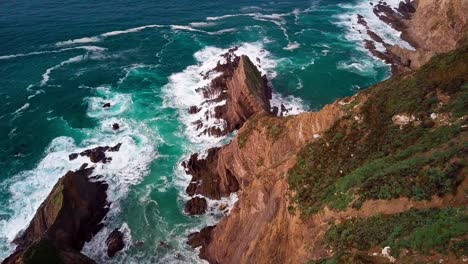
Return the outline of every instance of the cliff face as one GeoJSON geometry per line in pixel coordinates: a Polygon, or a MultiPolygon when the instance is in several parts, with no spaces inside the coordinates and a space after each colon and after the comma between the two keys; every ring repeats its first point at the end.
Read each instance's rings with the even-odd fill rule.
{"type": "Polygon", "coordinates": [[[464,44],[468,39],[468,2],[456,0],[442,0],[438,1],[428,0],[416,0],[415,5],[416,11],[409,20],[403,20],[404,25],[403,36],[415,45],[416,51],[410,51],[395,47],[391,50],[396,54],[406,60],[411,60],[410,69],[417,69],[430,60],[430,58],[436,54],[446,53],[464,44]]]}
{"type": "MultiPolygon", "coordinates": [[[[238,129],[250,118],[256,114],[267,114],[270,110],[270,105],[271,91],[267,83],[265,76],[262,77],[259,71],[247,56],[238,57],[232,53],[236,50],[234,49],[224,55],[227,62],[226,64],[219,64],[214,70],[223,73],[213,80],[211,86],[204,88],[204,93],[218,95],[217,100],[226,100],[226,104],[215,107],[216,117],[225,121],[226,125],[223,129],[217,128],[212,128],[208,129],[209,134],[216,136],[223,135],[238,129]]],[[[208,149],[208,155],[206,159],[198,159],[198,154],[193,154],[188,161],[184,162],[183,165],[188,173],[192,175],[192,179],[186,191],[189,196],[202,195],[214,199],[219,199],[239,190],[239,182],[232,174],[228,168],[218,170],[219,148],[208,149]],[[222,175],[217,172],[222,170],[222,175]]],[[[185,208],[185,212],[192,214],[201,214],[205,211],[207,206],[204,198],[195,197],[187,202],[185,208]]]]}
{"type": "MultiPolygon", "coordinates": [[[[264,111],[269,112],[270,110],[271,89],[268,85],[266,77],[262,75],[248,57],[244,55],[239,57],[235,53],[238,48],[233,48],[221,57],[225,60],[222,64],[220,61],[217,66],[211,71],[204,73],[206,78],[213,74],[219,75],[213,79],[210,84],[197,90],[206,100],[202,103],[205,105],[215,105],[214,111],[206,110],[200,119],[194,123],[200,131],[200,135],[220,136],[225,135],[241,127],[246,120],[256,113],[264,111]],[[221,120],[221,125],[208,126],[208,123],[213,119],[217,119],[218,124],[221,120]]],[[[193,106],[188,110],[192,114],[198,114],[204,108],[201,106],[193,106]]]]}
{"type": "MultiPolygon", "coordinates": [[[[193,159],[192,170],[216,182],[223,195],[235,190],[228,187],[235,180],[239,184],[238,201],[229,215],[213,228],[203,230],[199,237],[191,236],[195,246],[202,246],[201,255],[211,263],[305,263],[310,260],[333,261],[340,263],[353,263],[361,261],[368,263],[381,263],[395,258],[404,262],[428,261],[443,259],[449,262],[459,261],[460,256],[453,241],[462,241],[467,228],[452,230],[448,226],[444,243],[456,253],[446,255],[433,244],[427,245],[413,237],[413,232],[432,232],[432,223],[450,218],[453,226],[463,225],[463,211],[468,202],[464,194],[468,186],[465,166],[466,158],[457,157],[459,153],[468,153],[463,142],[467,140],[466,123],[466,86],[468,82],[468,48],[464,47],[455,52],[436,58],[418,71],[395,78],[364,91],[352,97],[337,101],[316,113],[307,113],[285,118],[273,117],[266,114],[257,114],[246,122],[230,144],[211,151],[206,160],[193,159]],[[346,232],[352,232],[353,243],[346,244],[346,232]],[[363,230],[350,230],[357,227],[348,221],[354,221],[361,226],[363,230]],[[392,255],[386,245],[399,250],[392,255]],[[386,241],[386,234],[393,234],[393,241],[386,241]],[[367,237],[366,228],[376,233],[367,237]],[[392,217],[379,218],[381,213],[392,217]]],[[[204,188],[207,179],[197,183],[197,188],[204,188]]]]}
{"type": "Polygon", "coordinates": [[[100,182],[92,182],[87,178],[92,174],[93,168],[84,168],[74,172],[70,171],[58,181],[49,195],[37,211],[29,226],[15,241],[18,246],[16,252],[2,263],[93,263],[95,262],[80,253],[85,242],[90,240],[94,234],[98,232],[102,226],[101,222],[108,211],[106,199],[107,184],[100,182]]]}
{"type": "Polygon", "coordinates": [[[373,12],[377,18],[391,26],[394,29],[401,32],[401,39],[409,43],[414,49],[413,51],[397,45],[391,45],[385,42],[385,36],[376,34],[368,25],[366,19],[360,14],[357,15],[357,23],[364,27],[367,37],[365,41],[365,47],[375,56],[392,65],[392,72],[395,74],[417,69],[429,61],[432,56],[450,51],[463,45],[468,41],[468,19],[466,15],[468,12],[468,2],[456,0],[442,0],[438,1],[428,0],[407,0],[399,2],[398,7],[393,7],[384,1],[369,2],[373,7],[373,12]]]}

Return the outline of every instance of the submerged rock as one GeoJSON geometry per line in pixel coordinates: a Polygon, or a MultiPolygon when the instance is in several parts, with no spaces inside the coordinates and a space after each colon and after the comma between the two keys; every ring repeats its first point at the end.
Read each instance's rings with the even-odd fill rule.
{"type": "Polygon", "coordinates": [[[110,234],[106,240],[107,250],[107,254],[109,257],[113,257],[116,253],[120,251],[125,247],[124,238],[124,234],[118,229],[114,229],[110,234]]]}

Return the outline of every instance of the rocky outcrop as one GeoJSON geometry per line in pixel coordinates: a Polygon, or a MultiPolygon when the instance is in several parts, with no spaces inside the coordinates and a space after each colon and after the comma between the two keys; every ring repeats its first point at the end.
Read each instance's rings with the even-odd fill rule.
{"type": "Polygon", "coordinates": [[[213,199],[219,199],[223,197],[229,196],[230,193],[235,192],[239,190],[239,184],[235,177],[228,171],[223,172],[223,176],[220,175],[217,162],[219,159],[218,155],[220,148],[213,148],[208,150],[208,156],[204,159],[198,159],[198,154],[193,154],[188,161],[182,163],[188,174],[192,175],[192,179],[186,190],[187,194],[191,196],[198,194],[213,199]]]}
{"type": "Polygon", "coordinates": [[[108,257],[113,257],[116,253],[120,251],[125,247],[124,238],[124,234],[118,229],[114,229],[109,235],[107,239],[106,238],[107,252],[108,257]]]}
{"type": "Polygon", "coordinates": [[[207,245],[211,242],[211,233],[215,226],[209,226],[204,228],[199,232],[197,232],[189,234],[187,244],[194,248],[201,247],[202,247],[200,251],[200,257],[201,257],[205,259],[208,257],[205,255],[205,249],[207,245]]]}
{"type": "Polygon", "coordinates": [[[205,198],[199,197],[195,197],[186,202],[184,211],[189,214],[192,215],[198,215],[202,214],[206,211],[207,207],[207,202],[205,198]]]}
{"type": "Polygon", "coordinates": [[[392,8],[384,1],[380,1],[374,5],[373,12],[380,19],[401,33],[401,38],[410,44],[416,50],[409,50],[397,45],[393,46],[386,43],[375,33],[368,27],[366,21],[358,14],[358,23],[365,26],[371,40],[365,40],[365,46],[375,57],[379,58],[392,65],[392,73],[397,74],[416,69],[427,63],[432,56],[450,51],[461,46],[468,41],[468,19],[466,15],[468,12],[468,1],[448,0],[437,1],[427,0],[416,0],[414,1],[406,0],[400,2],[397,8],[392,8]],[[384,45],[385,51],[376,49],[376,42],[384,45]]]}
{"type": "Polygon", "coordinates": [[[74,172],[70,171],[58,181],[44,202],[40,206],[27,229],[22,232],[14,241],[18,245],[16,251],[2,263],[95,263],[80,253],[84,243],[90,240],[102,227],[102,221],[108,212],[106,197],[107,184],[98,181],[93,183],[89,178],[94,168],[84,168],[74,172]]]}
{"type": "MultiPolygon", "coordinates": [[[[193,125],[197,126],[197,130],[201,130],[200,134],[203,134],[217,137],[225,135],[236,129],[239,129],[246,120],[255,114],[263,111],[270,112],[271,89],[268,85],[267,76],[262,76],[258,70],[248,57],[243,55],[239,57],[235,53],[238,48],[233,48],[223,55],[225,63],[219,63],[211,72],[203,73],[207,79],[212,74],[217,72],[218,76],[212,80],[210,85],[196,89],[206,100],[203,104],[219,104],[214,107],[214,112],[207,111],[203,114],[203,118],[196,121],[193,125]],[[212,119],[223,120],[224,124],[208,127],[203,124],[212,119]]],[[[197,114],[203,109],[199,106],[193,106],[188,110],[190,114],[197,114]]]]}
{"type": "MultiPolygon", "coordinates": [[[[371,151],[356,154],[355,150],[365,146],[381,155],[376,136],[369,131],[389,131],[397,135],[396,141],[408,135],[401,126],[411,127],[420,132],[417,126],[424,126],[424,123],[406,122],[394,125],[391,112],[402,110],[400,94],[406,94],[411,107],[419,111],[415,116],[432,119],[427,113],[430,105],[418,99],[439,100],[431,104],[442,107],[459,105],[458,98],[467,80],[466,47],[455,53],[435,59],[432,64],[415,73],[399,76],[355,95],[326,106],[318,112],[280,118],[263,113],[255,115],[244,124],[230,144],[210,151],[206,159],[200,159],[195,155],[185,164],[187,171],[198,177],[187,189],[187,193],[211,193],[215,196],[226,196],[233,178],[238,184],[238,201],[229,214],[215,226],[189,236],[189,244],[195,247],[201,247],[200,256],[212,263],[305,263],[309,260],[327,258],[338,252],[327,250],[323,243],[325,235],[331,226],[341,223],[352,217],[369,217],[381,214],[397,214],[413,208],[429,208],[449,206],[466,206],[466,179],[462,181],[457,190],[443,193],[434,192],[427,200],[421,201],[406,197],[365,200],[358,209],[350,205],[342,210],[325,206],[308,214],[295,209],[296,204],[289,200],[296,195],[288,180],[294,172],[291,168],[323,167],[322,160],[327,160],[325,171],[335,163],[356,164],[358,159],[353,155],[368,157],[371,151]],[[336,153],[330,157],[317,153],[336,153]],[[310,146],[325,150],[320,152],[310,146]],[[453,101],[446,101],[449,96],[453,101]],[[205,182],[211,183],[207,188],[205,182]],[[342,158],[339,154],[346,153],[342,158]],[[304,154],[310,158],[304,159],[304,154]]],[[[465,131],[463,135],[458,133],[458,140],[466,137],[466,113],[463,118],[453,116],[451,125],[465,131]]],[[[319,186],[326,190],[329,182],[335,183],[345,175],[339,166],[334,177],[325,176],[319,186]]],[[[415,146],[397,144],[398,150],[405,154],[413,151],[415,146]]],[[[295,184],[306,190],[312,190],[313,183],[298,180],[295,184]]],[[[454,179],[463,174],[464,168],[457,165],[455,172],[448,175],[454,179]]],[[[388,140],[387,134],[383,134],[382,143],[388,140]]],[[[455,107],[459,114],[467,112],[455,107]]],[[[303,196],[312,196],[305,190],[303,196]]],[[[395,165],[391,162],[383,167],[395,165]]],[[[454,158],[451,162],[457,162],[458,158],[454,158]]],[[[335,191],[331,196],[340,194],[335,191]]],[[[434,166],[432,161],[428,166],[434,166]]],[[[429,129],[428,134],[434,133],[429,129]]]]}
{"type": "MultiPolygon", "coordinates": [[[[77,158],[78,156],[79,155],[83,157],[89,157],[90,161],[94,163],[103,162],[101,163],[106,163],[111,162],[112,158],[110,157],[106,157],[106,152],[117,152],[119,151],[122,144],[118,142],[118,144],[112,147],[107,146],[101,147],[103,146],[99,146],[97,147],[92,149],[88,149],[78,154],[79,153],[73,153],[69,155],[69,160],[73,160],[77,158]]],[[[119,129],[118,124],[113,124],[118,126],[116,127],[117,131],[119,129]]]]}
{"type": "MultiPolygon", "coordinates": [[[[218,64],[214,71],[221,72],[221,75],[212,80],[211,85],[203,88],[199,91],[212,101],[221,101],[226,100],[226,104],[216,106],[215,111],[215,118],[225,120],[225,128],[213,127],[209,128],[202,133],[214,136],[221,136],[240,128],[246,120],[256,114],[263,113],[269,113],[270,107],[271,91],[265,76],[262,77],[259,71],[246,55],[239,57],[235,55],[235,48],[224,55],[226,62],[225,64],[218,64]]],[[[202,195],[212,199],[219,199],[239,190],[239,184],[234,176],[228,171],[223,172],[222,176],[219,175],[219,171],[215,162],[218,160],[218,154],[219,148],[212,148],[205,159],[199,159],[197,154],[193,154],[188,161],[184,161],[182,165],[185,167],[187,173],[192,175],[192,179],[185,192],[191,196],[197,195],[202,195]]],[[[185,207],[185,211],[190,214],[202,214],[206,209],[206,199],[204,204],[201,199],[195,198],[187,202],[185,207]]],[[[189,112],[195,114],[201,110],[196,106],[190,108],[189,112]]],[[[197,126],[203,127],[201,119],[197,126]]],[[[210,119],[207,115],[206,120],[210,119]]]]}
{"type": "MultiPolygon", "coordinates": [[[[419,0],[414,3],[415,11],[409,20],[403,20],[404,28],[402,31],[402,37],[414,45],[416,51],[405,50],[400,47],[392,47],[390,51],[403,59],[411,62],[410,69],[416,69],[428,62],[430,58],[436,54],[445,53],[463,45],[468,39],[468,5],[468,1],[450,0],[433,1],[429,0],[419,0]]],[[[402,5],[401,9],[406,10],[402,5]]]]}
{"type": "Polygon", "coordinates": [[[195,153],[185,165],[188,172],[196,176],[187,189],[188,194],[199,193],[217,199],[239,189],[239,201],[232,210],[230,215],[224,219],[215,227],[190,235],[189,244],[195,247],[202,246],[200,255],[212,263],[268,263],[268,260],[277,259],[278,263],[292,263],[296,260],[304,259],[309,254],[306,250],[309,241],[314,241],[312,233],[308,234],[306,226],[298,216],[293,216],[288,213],[287,190],[287,180],[285,176],[289,168],[295,163],[295,153],[303,144],[326,130],[339,118],[343,115],[342,107],[338,102],[326,107],[318,113],[308,113],[284,118],[274,117],[264,113],[256,115],[244,124],[230,145],[210,150],[206,159],[199,160],[195,153]]]}

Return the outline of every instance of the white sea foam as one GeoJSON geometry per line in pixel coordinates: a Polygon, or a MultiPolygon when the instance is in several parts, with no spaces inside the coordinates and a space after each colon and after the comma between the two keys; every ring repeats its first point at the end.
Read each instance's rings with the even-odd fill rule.
{"type": "Polygon", "coordinates": [[[154,25],[147,25],[128,29],[122,30],[111,31],[109,32],[103,33],[97,36],[79,38],[77,39],[72,39],[55,43],[56,46],[59,47],[68,46],[78,44],[90,43],[94,43],[101,42],[104,38],[125,34],[139,32],[146,29],[151,28],[155,28],[164,27],[161,25],[156,25],[152,24],[154,25]]]}
{"type": "MultiPolygon", "coordinates": [[[[361,49],[364,50],[364,40],[373,40],[367,33],[367,29],[362,25],[358,23],[357,15],[359,14],[363,16],[367,23],[371,31],[373,31],[383,39],[386,44],[395,45],[411,50],[415,49],[407,42],[401,39],[401,32],[396,30],[386,23],[379,19],[373,11],[374,6],[380,1],[372,0],[374,1],[358,1],[357,4],[351,5],[348,4],[339,6],[345,10],[345,12],[337,16],[338,21],[336,24],[347,29],[347,32],[345,38],[350,41],[357,42],[361,49]]],[[[389,1],[385,1],[392,7],[397,9],[399,0],[393,0],[389,1]]],[[[385,49],[380,43],[376,43],[376,48],[380,51],[385,51],[385,49]]]]}
{"type": "Polygon", "coordinates": [[[73,63],[79,62],[86,58],[86,55],[78,55],[62,62],[52,67],[47,69],[45,73],[42,75],[42,79],[40,83],[40,86],[42,86],[46,85],[50,78],[50,76],[51,72],[65,65],[73,63]]]}
{"type": "Polygon", "coordinates": [[[225,29],[213,32],[206,32],[210,35],[221,35],[227,33],[237,32],[238,30],[235,28],[227,28],[229,29],[225,29]]]}
{"type": "Polygon", "coordinates": [[[19,114],[25,110],[30,107],[30,104],[28,103],[26,103],[18,109],[12,113],[14,115],[19,114]]]}
{"type": "Polygon", "coordinates": [[[280,94],[277,93],[273,93],[271,102],[271,106],[274,107],[281,107],[281,103],[287,110],[287,113],[284,114],[284,116],[296,115],[306,111],[308,110],[304,103],[302,99],[291,95],[285,97],[280,94]]]}
{"type": "Polygon", "coordinates": [[[36,55],[46,54],[55,53],[59,53],[72,50],[82,49],[87,51],[100,52],[101,52],[107,49],[101,47],[95,46],[79,46],[77,47],[65,48],[57,50],[35,51],[37,52],[24,53],[0,56],[0,60],[11,59],[20,57],[24,57],[36,55]]]}
{"type": "Polygon", "coordinates": [[[132,106],[132,102],[131,95],[119,93],[112,93],[110,86],[102,86],[95,89],[98,96],[85,98],[88,103],[88,109],[87,114],[89,117],[96,118],[115,116],[119,115],[125,112],[132,106]],[[104,103],[109,103],[112,105],[108,108],[103,108],[104,103]]]}
{"type": "Polygon", "coordinates": [[[190,26],[195,27],[202,28],[215,26],[217,24],[213,22],[193,22],[189,24],[190,26]]]}
{"type": "Polygon", "coordinates": [[[287,46],[287,47],[282,48],[285,50],[294,50],[300,48],[301,45],[299,43],[295,42],[290,42],[287,46]]]}
{"type": "Polygon", "coordinates": [[[76,44],[91,43],[100,42],[101,40],[100,38],[96,37],[86,37],[82,38],[70,40],[58,42],[55,45],[59,47],[64,46],[72,45],[76,44]]]}
{"type": "Polygon", "coordinates": [[[146,26],[137,27],[124,30],[111,31],[111,32],[104,33],[99,36],[103,37],[107,37],[119,35],[124,34],[133,33],[137,32],[150,28],[157,28],[164,27],[161,25],[144,25],[146,26]]]}
{"type": "Polygon", "coordinates": [[[181,25],[170,25],[171,29],[176,30],[181,30],[194,32],[198,32],[207,33],[206,31],[198,29],[193,28],[193,27],[181,25]]]}
{"type": "Polygon", "coordinates": [[[369,60],[353,60],[349,61],[340,61],[337,66],[337,70],[338,69],[349,71],[363,76],[375,76],[377,73],[375,67],[376,66],[374,62],[369,60]]]}

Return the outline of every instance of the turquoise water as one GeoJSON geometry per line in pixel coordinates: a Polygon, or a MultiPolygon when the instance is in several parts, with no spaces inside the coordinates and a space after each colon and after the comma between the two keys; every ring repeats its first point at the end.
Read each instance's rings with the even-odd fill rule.
{"type": "MultiPolygon", "coordinates": [[[[82,251],[99,262],[132,263],[198,263],[197,252],[185,245],[187,234],[219,219],[220,213],[215,210],[202,217],[188,217],[183,212],[184,190],[188,180],[179,163],[191,153],[228,142],[230,137],[218,139],[197,136],[190,124],[193,117],[187,115],[188,106],[201,101],[194,90],[203,83],[199,73],[213,67],[226,49],[239,45],[239,52],[260,59],[259,68],[271,78],[275,94],[274,103],[283,102],[295,112],[317,109],[339,97],[348,96],[389,76],[389,67],[370,57],[350,35],[349,22],[341,15],[353,12],[353,7],[361,1],[317,1],[196,1],[135,1],[129,2],[120,0],[107,3],[88,1],[15,1],[0,3],[0,164],[0,260],[14,250],[10,242],[20,230],[27,226],[35,211],[57,180],[68,170],[78,168],[84,160],[68,161],[68,154],[95,146],[123,143],[121,150],[113,155],[113,161],[106,165],[98,165],[96,172],[103,175],[110,185],[108,196],[113,203],[104,229],[82,251]],[[108,233],[116,226],[126,231],[127,249],[111,260],[104,256],[104,241],[108,233]],[[116,121],[122,128],[115,133],[111,127],[116,121]],[[107,110],[101,107],[104,102],[111,102],[112,107],[107,110]]],[[[233,196],[223,201],[231,204],[236,200],[233,196]]]]}

